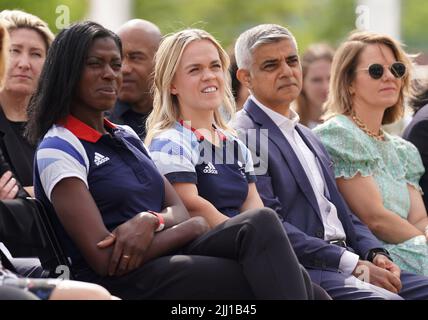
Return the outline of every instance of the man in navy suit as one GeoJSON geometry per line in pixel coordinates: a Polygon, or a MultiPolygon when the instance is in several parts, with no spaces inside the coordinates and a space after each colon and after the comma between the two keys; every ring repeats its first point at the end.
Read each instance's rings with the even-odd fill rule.
{"type": "Polygon", "coordinates": [[[287,29],[277,25],[259,25],[241,34],[236,43],[235,52],[238,66],[237,77],[252,93],[233,124],[252,152],[257,174],[257,188],[265,205],[275,210],[279,215],[301,264],[306,267],[313,281],[319,284],[335,299],[428,299],[428,278],[403,272],[392,261],[387,251],[383,249],[381,244],[363,223],[351,212],[337,189],[332,169],[333,163],[318,138],[308,129],[298,123],[299,117],[290,107],[291,102],[295,100],[300,93],[302,85],[302,72],[295,38],[287,29]]]}

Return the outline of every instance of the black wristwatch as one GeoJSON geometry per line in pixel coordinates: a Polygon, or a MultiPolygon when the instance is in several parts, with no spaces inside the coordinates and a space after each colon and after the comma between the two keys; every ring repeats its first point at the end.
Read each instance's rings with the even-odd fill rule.
{"type": "Polygon", "coordinates": [[[367,260],[371,262],[373,262],[374,259],[377,254],[378,256],[378,254],[386,256],[390,261],[394,261],[393,260],[390,255],[388,251],[382,248],[375,248],[370,250],[367,256],[367,260]]]}

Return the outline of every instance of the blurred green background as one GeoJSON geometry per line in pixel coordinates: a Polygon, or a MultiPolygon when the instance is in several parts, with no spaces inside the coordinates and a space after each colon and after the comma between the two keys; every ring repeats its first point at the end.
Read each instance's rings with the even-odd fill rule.
{"type": "MultiPolygon", "coordinates": [[[[307,45],[313,42],[324,41],[336,46],[355,26],[355,12],[356,0],[301,0],[297,1],[277,0],[134,0],[133,16],[149,20],[157,24],[165,34],[186,27],[197,27],[205,29],[219,39],[226,48],[230,46],[238,35],[250,26],[260,23],[277,23],[289,27],[296,37],[301,49],[305,49],[307,45]]],[[[401,40],[407,45],[409,53],[428,52],[428,0],[401,0],[401,40]]],[[[55,33],[59,31],[54,27],[57,16],[55,10],[58,5],[66,5],[70,8],[71,22],[87,18],[89,6],[89,0],[0,0],[0,10],[7,9],[19,8],[39,16],[47,22],[55,33]]]]}

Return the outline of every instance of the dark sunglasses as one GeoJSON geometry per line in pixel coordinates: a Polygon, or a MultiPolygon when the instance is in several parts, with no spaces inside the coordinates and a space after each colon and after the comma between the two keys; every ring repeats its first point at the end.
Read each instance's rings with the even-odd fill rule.
{"type": "MultiPolygon", "coordinates": [[[[385,70],[383,65],[376,63],[371,65],[367,67],[369,68],[359,69],[361,70],[368,71],[369,75],[374,79],[380,79],[383,75],[385,70]]],[[[403,77],[406,73],[406,67],[403,63],[399,62],[394,62],[396,63],[391,64],[388,68],[395,78],[399,79],[403,77]]]]}

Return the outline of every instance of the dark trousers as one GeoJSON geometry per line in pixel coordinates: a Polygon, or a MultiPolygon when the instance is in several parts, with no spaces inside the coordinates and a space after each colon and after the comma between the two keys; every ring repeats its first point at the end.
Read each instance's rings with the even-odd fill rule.
{"type": "Polygon", "coordinates": [[[310,279],[300,266],[276,213],[269,209],[260,209],[246,212],[230,219],[199,238],[183,249],[182,254],[157,258],[145,264],[136,270],[122,277],[109,277],[78,280],[90,280],[104,286],[113,294],[125,299],[313,299],[314,293],[310,279]]]}
{"type": "Polygon", "coordinates": [[[287,236],[275,212],[270,209],[266,208],[258,210],[251,210],[231,218],[194,242],[187,249],[187,253],[195,255],[211,255],[236,260],[241,267],[254,295],[258,299],[313,299],[313,292],[309,276],[305,279],[306,273],[300,266],[287,236]]]}
{"type": "Polygon", "coordinates": [[[323,270],[314,270],[308,269],[313,281],[320,284],[321,287],[325,289],[334,300],[420,300],[428,300],[428,277],[407,272],[402,271],[401,276],[402,288],[398,295],[377,286],[362,282],[358,279],[354,277],[335,272],[323,270]]]}

